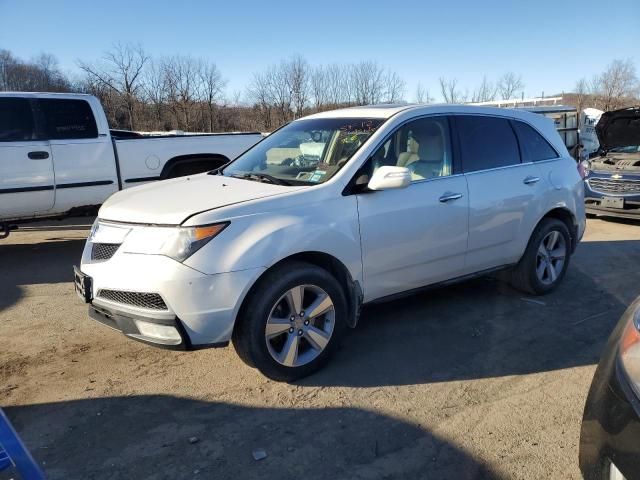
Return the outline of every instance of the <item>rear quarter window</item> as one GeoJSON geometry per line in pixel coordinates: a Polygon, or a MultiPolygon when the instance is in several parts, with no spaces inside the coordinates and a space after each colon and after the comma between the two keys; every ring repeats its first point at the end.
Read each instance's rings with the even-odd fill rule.
{"type": "Polygon", "coordinates": [[[533,162],[551,159],[558,158],[558,154],[544,137],[530,126],[522,122],[513,120],[512,124],[517,135],[522,152],[523,162],[533,162]]]}
{"type": "Polygon", "coordinates": [[[60,139],[79,139],[96,138],[98,135],[97,127],[94,116],[89,104],[84,100],[52,99],[40,99],[38,102],[38,107],[41,113],[44,124],[44,132],[47,139],[55,140],[60,139]]]}
{"type": "Polygon", "coordinates": [[[520,154],[515,134],[508,120],[503,118],[484,116],[461,115],[454,117],[460,141],[463,167],[464,172],[470,172],[520,164],[520,154]]]}
{"type": "Polygon", "coordinates": [[[29,99],[8,97],[6,98],[0,98],[0,142],[26,141],[35,139],[34,130],[34,122],[29,99]]]}

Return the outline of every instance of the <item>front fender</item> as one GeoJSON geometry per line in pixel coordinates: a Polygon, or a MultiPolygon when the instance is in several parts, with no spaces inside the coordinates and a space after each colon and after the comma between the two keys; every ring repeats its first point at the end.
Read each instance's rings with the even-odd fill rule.
{"type": "Polygon", "coordinates": [[[304,252],[320,252],[333,256],[345,265],[353,279],[362,283],[362,270],[361,251],[356,200],[355,196],[339,196],[331,199],[270,211],[229,217],[230,225],[218,236],[188,259],[185,264],[204,273],[213,274],[257,268],[268,268],[287,257],[304,252]]]}

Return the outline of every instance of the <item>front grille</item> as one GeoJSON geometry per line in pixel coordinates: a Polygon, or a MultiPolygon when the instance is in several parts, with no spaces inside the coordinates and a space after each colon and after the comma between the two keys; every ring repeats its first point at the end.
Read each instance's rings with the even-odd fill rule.
{"type": "Polygon", "coordinates": [[[111,258],[116,252],[120,246],[120,244],[104,243],[94,243],[92,247],[91,256],[91,260],[107,260],[111,258]]]}
{"type": "Polygon", "coordinates": [[[150,293],[134,292],[102,289],[98,292],[97,297],[114,302],[126,305],[153,310],[168,310],[168,309],[164,301],[160,295],[155,293],[150,293]]]}
{"type": "Polygon", "coordinates": [[[640,180],[618,180],[599,178],[592,178],[587,181],[592,190],[604,193],[613,194],[640,194],[640,180]]]}

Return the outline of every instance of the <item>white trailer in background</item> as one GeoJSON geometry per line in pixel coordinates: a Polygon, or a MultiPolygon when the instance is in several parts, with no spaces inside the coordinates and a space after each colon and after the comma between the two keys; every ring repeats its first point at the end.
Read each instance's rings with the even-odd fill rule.
{"type": "Polygon", "coordinates": [[[580,114],[580,139],[583,146],[582,155],[587,158],[592,154],[597,152],[600,147],[596,132],[595,127],[604,112],[601,110],[593,108],[585,108],[580,114]]]}

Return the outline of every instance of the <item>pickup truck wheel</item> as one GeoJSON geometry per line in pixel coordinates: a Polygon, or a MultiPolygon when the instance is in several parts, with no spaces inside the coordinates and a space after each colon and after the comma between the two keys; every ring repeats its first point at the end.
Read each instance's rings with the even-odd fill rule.
{"type": "Polygon", "coordinates": [[[556,288],[562,280],[566,272],[569,263],[571,251],[571,239],[568,228],[564,222],[554,218],[545,218],[538,225],[534,231],[524,254],[520,261],[511,273],[511,284],[516,288],[527,293],[542,295],[550,292],[556,288]]]}
{"type": "Polygon", "coordinates": [[[335,350],[346,328],[347,304],[345,295],[338,281],[327,271],[314,265],[302,262],[288,262],[263,276],[247,299],[233,334],[234,347],[242,360],[249,365],[256,368],[267,377],[279,381],[291,381],[307,376],[321,368],[335,350]]]}

